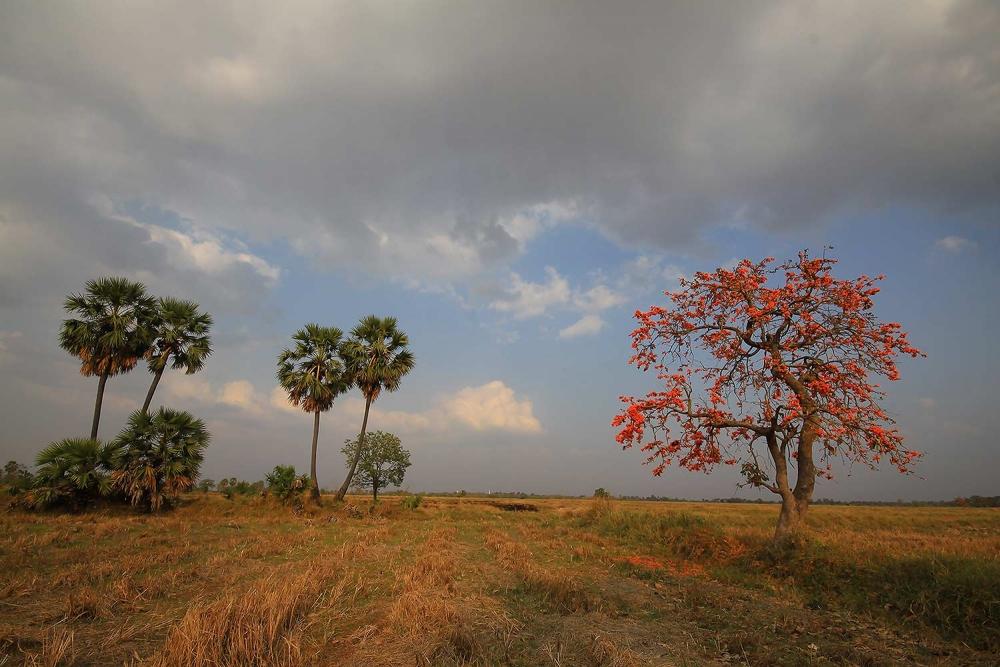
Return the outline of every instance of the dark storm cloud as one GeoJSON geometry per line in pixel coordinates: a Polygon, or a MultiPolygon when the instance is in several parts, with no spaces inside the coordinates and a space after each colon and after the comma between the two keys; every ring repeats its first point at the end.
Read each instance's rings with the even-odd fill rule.
{"type": "Polygon", "coordinates": [[[321,260],[349,260],[418,277],[454,277],[514,255],[519,245],[501,222],[534,205],[573,200],[607,234],[624,242],[665,245],[694,240],[704,228],[719,224],[808,225],[831,213],[892,202],[951,207],[994,205],[1000,191],[1000,8],[991,3],[666,3],[527,3],[428,3],[176,6],[6,5],[2,11],[3,150],[23,175],[4,173],[3,199],[34,208],[51,197],[84,199],[98,193],[118,202],[137,198],[181,213],[201,225],[245,231],[258,238],[287,237],[304,253],[321,260]]]}

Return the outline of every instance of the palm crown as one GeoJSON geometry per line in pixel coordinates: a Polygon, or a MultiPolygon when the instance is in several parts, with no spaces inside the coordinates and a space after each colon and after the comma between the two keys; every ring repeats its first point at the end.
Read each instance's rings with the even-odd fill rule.
{"type": "Polygon", "coordinates": [[[203,421],[183,411],[161,408],[152,415],[137,409],[131,416],[128,424],[115,441],[112,478],[115,486],[127,496],[134,505],[144,504],[154,510],[159,509],[170,495],[189,489],[197,478],[210,437],[203,421]]]}
{"type": "Polygon", "coordinates": [[[379,318],[373,314],[362,319],[351,332],[352,338],[342,345],[341,354],[347,361],[350,372],[356,384],[368,400],[375,400],[384,391],[392,392],[398,389],[401,380],[414,366],[414,357],[407,347],[409,343],[407,335],[398,329],[396,317],[379,318]]]}
{"type": "Polygon", "coordinates": [[[150,372],[162,371],[169,361],[174,370],[184,369],[186,374],[192,374],[202,369],[207,358],[212,352],[209,332],[213,322],[211,314],[200,312],[198,303],[171,298],[164,298],[159,301],[155,330],[155,339],[151,348],[148,362],[150,372]]]}
{"type": "Polygon", "coordinates": [[[288,394],[290,402],[308,412],[319,412],[329,410],[337,396],[349,390],[352,384],[351,379],[345,372],[345,368],[337,354],[344,333],[336,327],[324,327],[317,324],[308,324],[293,335],[295,345],[282,351],[278,358],[277,379],[288,394]]]}
{"type": "Polygon", "coordinates": [[[82,360],[81,373],[88,376],[103,375],[113,376],[131,370],[148,351],[152,333],[151,326],[155,316],[156,300],[147,294],[144,286],[122,277],[107,277],[87,282],[85,292],[68,296],[64,305],[65,310],[79,317],[64,320],[60,333],[60,346],[82,360]]]}

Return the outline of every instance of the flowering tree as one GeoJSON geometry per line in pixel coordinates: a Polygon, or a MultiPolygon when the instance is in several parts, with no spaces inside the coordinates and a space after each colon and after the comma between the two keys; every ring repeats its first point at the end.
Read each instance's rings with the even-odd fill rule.
{"type": "Polygon", "coordinates": [[[801,253],[796,260],[777,265],[772,257],[755,264],[745,259],[732,270],[721,269],[682,280],[679,291],[666,293],[673,304],[635,313],[639,325],[631,334],[634,353],[629,362],[644,371],[654,371],[663,388],[641,397],[623,396],[624,408],[611,424],[619,430],[615,439],[626,449],[638,444],[659,476],[672,461],[689,470],[709,472],[718,464],[738,465],[749,486],[766,488],[781,497],[782,505],[775,535],[776,540],[799,528],[810,504],[817,475],[831,478],[831,461],[838,457],[874,468],[885,457],[902,473],[908,473],[920,453],[904,449],[902,437],[880,404],[885,395],[871,376],[899,379],[896,361],[898,355],[925,356],[909,344],[900,324],[881,322],[872,311],[880,277],[839,280],[830,275],[836,260],[801,253]],[[796,468],[794,487],[789,479],[790,464],[796,468]]]}

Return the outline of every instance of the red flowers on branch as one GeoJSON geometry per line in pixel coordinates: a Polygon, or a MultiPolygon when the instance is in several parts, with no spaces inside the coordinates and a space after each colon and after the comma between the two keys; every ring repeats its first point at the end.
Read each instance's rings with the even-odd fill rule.
{"type": "Polygon", "coordinates": [[[905,474],[920,454],[908,450],[881,403],[884,394],[872,376],[898,380],[898,355],[924,356],[909,343],[900,323],[882,323],[872,311],[881,276],[841,280],[830,275],[836,260],[800,253],[796,260],[777,265],[772,257],[756,263],[744,259],[733,270],[721,269],[682,280],[679,291],[666,293],[672,305],[635,312],[638,325],[631,335],[634,353],[629,362],[644,371],[653,371],[663,387],[642,397],[622,396],[624,408],[611,424],[619,429],[616,439],[625,448],[640,445],[658,476],[673,462],[689,470],[709,472],[716,464],[739,465],[749,485],[766,488],[783,498],[777,537],[797,528],[811,500],[817,474],[829,477],[834,456],[873,467],[884,457],[905,474]],[[787,479],[790,462],[798,469],[794,486],[787,479]]]}

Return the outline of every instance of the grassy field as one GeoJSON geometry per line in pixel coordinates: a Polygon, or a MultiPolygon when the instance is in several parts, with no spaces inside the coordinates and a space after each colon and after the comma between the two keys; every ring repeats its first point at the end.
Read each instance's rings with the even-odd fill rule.
{"type": "Polygon", "coordinates": [[[117,508],[78,514],[0,513],[0,664],[159,665],[441,665],[968,664],[997,664],[1000,647],[1000,510],[960,508],[814,507],[810,519],[811,537],[796,553],[776,553],[767,547],[777,510],[775,506],[566,500],[491,500],[480,498],[427,498],[416,511],[402,508],[397,497],[386,497],[372,514],[365,498],[300,513],[259,499],[190,494],[178,509],[158,517],[117,508]]]}

